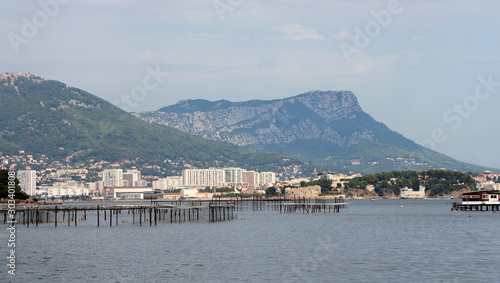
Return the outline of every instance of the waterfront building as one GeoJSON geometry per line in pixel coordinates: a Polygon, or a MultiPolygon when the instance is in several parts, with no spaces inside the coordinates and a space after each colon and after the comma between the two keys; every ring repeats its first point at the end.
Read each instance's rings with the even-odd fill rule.
{"type": "Polygon", "coordinates": [[[36,171],[34,170],[21,170],[17,171],[17,177],[19,181],[19,186],[21,187],[22,191],[31,196],[34,196],[36,193],[36,171]]]}
{"type": "Polygon", "coordinates": [[[121,169],[107,169],[102,172],[102,178],[104,187],[123,187],[123,170],[121,169]]]}
{"type": "Polygon", "coordinates": [[[294,188],[285,188],[285,197],[288,198],[303,198],[301,197],[309,198],[313,198],[318,197],[321,192],[321,187],[317,185],[313,185],[313,186],[302,187],[294,188]]]}
{"type": "Polygon", "coordinates": [[[424,198],[425,196],[425,186],[420,186],[419,189],[419,191],[414,191],[414,190],[407,187],[402,188],[400,194],[401,198],[424,198]]]}
{"type": "Polygon", "coordinates": [[[198,193],[198,190],[196,189],[182,189],[181,192],[181,197],[186,198],[196,198],[198,193]]]}
{"type": "Polygon", "coordinates": [[[462,204],[467,205],[491,204],[500,204],[500,191],[496,190],[491,190],[493,191],[482,191],[463,193],[462,196],[462,204]]]}
{"type": "Polygon", "coordinates": [[[131,198],[138,199],[136,198],[143,199],[144,197],[144,193],[147,192],[152,192],[153,190],[152,188],[146,187],[116,187],[110,186],[112,187],[105,187],[104,190],[104,197],[108,199],[133,199],[131,198]]]}

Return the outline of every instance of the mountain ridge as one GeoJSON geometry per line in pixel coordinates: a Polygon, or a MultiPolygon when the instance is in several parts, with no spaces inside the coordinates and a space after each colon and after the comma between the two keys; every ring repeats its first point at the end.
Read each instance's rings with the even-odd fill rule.
{"type": "Polygon", "coordinates": [[[361,169],[370,173],[382,170],[403,169],[425,170],[427,168],[446,168],[464,171],[475,171],[487,169],[485,167],[461,162],[421,146],[390,129],[384,124],[375,120],[361,108],[356,96],[351,91],[320,91],[316,90],[282,99],[231,102],[226,100],[210,101],[201,99],[180,101],[174,105],[163,107],[156,111],[140,112],[133,115],[149,122],[167,125],[208,139],[225,141],[255,149],[295,157],[307,162],[312,162],[329,167],[354,170],[361,169]],[[400,162],[390,160],[405,160],[400,162]]]}
{"type": "Polygon", "coordinates": [[[0,75],[0,105],[3,110],[0,121],[3,127],[0,131],[0,150],[4,154],[12,154],[19,150],[25,150],[33,154],[45,154],[50,158],[72,163],[81,162],[88,164],[93,160],[104,160],[161,169],[164,175],[177,174],[185,167],[236,166],[247,168],[281,168],[295,162],[282,156],[251,151],[226,142],[212,141],[165,126],[148,123],[89,93],[54,80],[46,80],[31,74],[5,73],[0,75]]]}

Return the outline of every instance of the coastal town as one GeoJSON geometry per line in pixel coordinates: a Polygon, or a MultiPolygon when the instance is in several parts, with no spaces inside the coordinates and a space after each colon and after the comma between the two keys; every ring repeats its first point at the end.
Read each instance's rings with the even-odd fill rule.
{"type": "MultiPolygon", "coordinates": [[[[84,169],[84,164],[73,166],[56,161],[51,163],[45,155],[34,156],[27,154],[21,150],[17,156],[0,156],[0,169],[16,170],[21,189],[29,195],[40,200],[107,200],[182,199],[211,199],[215,196],[256,195],[267,195],[274,196],[279,195],[314,198],[323,194],[322,189],[313,182],[323,179],[332,189],[330,196],[348,198],[372,198],[377,197],[374,184],[366,184],[354,191],[345,186],[354,178],[361,177],[361,173],[344,174],[340,173],[318,173],[313,177],[307,177],[283,178],[274,172],[260,172],[237,167],[209,168],[187,168],[181,171],[179,175],[162,177],[144,175],[134,166],[128,169],[124,169],[122,164],[114,163],[98,162],[93,166],[84,169]]],[[[500,190],[500,174],[485,172],[473,177],[476,182],[476,190],[500,190]]],[[[416,188],[401,187],[399,195],[392,196],[398,198],[427,198],[429,194],[424,186],[420,185],[416,188]]],[[[396,178],[392,178],[389,182],[396,183],[396,178]]]]}

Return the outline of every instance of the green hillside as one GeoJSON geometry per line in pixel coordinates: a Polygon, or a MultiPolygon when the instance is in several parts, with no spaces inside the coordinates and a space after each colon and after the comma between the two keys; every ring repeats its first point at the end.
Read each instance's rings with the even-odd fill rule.
{"type": "Polygon", "coordinates": [[[103,100],[80,89],[69,87],[57,81],[47,81],[32,75],[19,75],[12,77],[0,77],[0,106],[2,110],[0,117],[1,128],[0,133],[0,150],[5,154],[15,154],[20,148],[33,154],[42,153],[53,159],[87,163],[91,161],[105,160],[111,162],[123,162],[146,163],[163,167],[172,170],[182,168],[186,165],[203,167],[212,166],[236,166],[258,168],[275,168],[288,165],[294,161],[283,161],[283,157],[276,154],[257,153],[225,142],[211,141],[165,126],[147,123],[103,100]]]}

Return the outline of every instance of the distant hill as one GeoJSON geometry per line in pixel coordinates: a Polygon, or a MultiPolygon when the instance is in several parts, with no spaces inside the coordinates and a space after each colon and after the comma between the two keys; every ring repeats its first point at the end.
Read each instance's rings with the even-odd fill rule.
{"type": "Polygon", "coordinates": [[[436,168],[465,171],[482,171],[488,168],[457,161],[447,156],[425,148],[391,130],[384,124],[376,121],[361,108],[355,95],[349,91],[312,91],[285,99],[269,100],[254,100],[242,102],[195,100],[183,100],[174,105],[164,107],[156,111],[138,113],[134,115],[149,122],[171,126],[183,131],[209,139],[229,142],[234,144],[293,157],[336,170],[351,170],[371,173],[406,169],[421,170],[436,168]]]}
{"type": "Polygon", "coordinates": [[[13,154],[22,149],[33,154],[46,154],[49,158],[63,161],[88,163],[101,160],[142,165],[152,168],[156,166],[166,168],[167,173],[181,170],[187,166],[205,167],[212,166],[240,166],[246,168],[264,168],[277,170],[294,162],[276,154],[257,153],[226,142],[208,140],[170,127],[148,123],[135,117],[104,100],[77,88],[69,87],[60,82],[48,80],[29,74],[0,73],[0,107],[3,111],[0,115],[0,150],[5,154],[13,154]]]}

